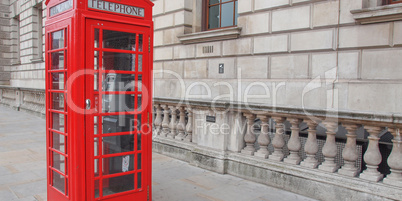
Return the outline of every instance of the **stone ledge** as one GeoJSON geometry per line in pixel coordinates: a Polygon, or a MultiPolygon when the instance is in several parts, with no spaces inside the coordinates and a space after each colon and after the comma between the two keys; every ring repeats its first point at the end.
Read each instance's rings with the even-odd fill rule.
{"type": "Polygon", "coordinates": [[[235,110],[243,112],[268,113],[274,113],[280,115],[292,116],[297,117],[310,115],[308,116],[316,118],[327,118],[340,119],[344,122],[358,123],[362,125],[362,121],[366,124],[370,124],[374,123],[379,126],[388,127],[398,124],[398,125],[402,124],[402,114],[396,113],[376,113],[357,111],[334,110],[313,108],[306,108],[292,107],[279,105],[277,106],[265,104],[248,104],[236,102],[217,101],[213,103],[209,100],[183,100],[181,101],[177,99],[164,97],[154,97],[154,102],[161,104],[184,105],[188,105],[189,108],[196,107],[208,109],[212,108],[222,110],[235,110]]]}
{"type": "Polygon", "coordinates": [[[205,42],[209,42],[221,40],[234,39],[239,38],[242,27],[234,27],[232,28],[227,28],[209,31],[200,32],[178,36],[179,40],[184,44],[201,43],[205,42]]]}
{"type": "Polygon", "coordinates": [[[160,139],[153,142],[153,150],[159,153],[188,162],[193,165],[223,174],[226,173],[243,178],[268,185],[277,187],[321,200],[352,200],[361,201],[369,199],[372,200],[398,200],[402,195],[402,189],[398,187],[385,184],[366,181],[358,178],[349,177],[334,173],[329,173],[314,169],[305,168],[297,165],[292,165],[281,162],[275,162],[268,159],[260,159],[232,152],[227,152],[223,155],[211,152],[209,148],[197,146],[196,144],[190,144],[186,145],[182,142],[160,139]],[[201,154],[198,152],[211,153],[209,154],[201,154]],[[182,145],[190,149],[181,148],[182,145]],[[191,150],[198,150],[196,153],[191,150]]]}
{"type": "Polygon", "coordinates": [[[402,20],[402,4],[393,4],[391,5],[381,6],[370,8],[359,9],[355,10],[351,10],[351,14],[352,13],[354,18],[358,23],[363,24],[367,24],[383,22],[387,22],[391,21],[402,20]]]}

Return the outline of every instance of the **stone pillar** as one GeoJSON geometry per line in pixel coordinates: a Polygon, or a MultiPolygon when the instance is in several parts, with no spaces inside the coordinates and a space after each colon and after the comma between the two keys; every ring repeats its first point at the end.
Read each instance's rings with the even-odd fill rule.
{"type": "Polygon", "coordinates": [[[268,146],[270,143],[270,138],[268,133],[269,129],[269,127],[268,123],[269,117],[265,115],[260,115],[256,116],[261,120],[261,133],[259,136],[257,141],[260,147],[260,149],[254,154],[257,158],[258,157],[266,159],[268,156],[269,155],[268,146]]]}
{"type": "Polygon", "coordinates": [[[176,106],[169,106],[169,107],[171,111],[171,120],[169,125],[170,131],[170,133],[168,135],[169,138],[174,139],[177,134],[177,128],[176,130],[177,122],[177,113],[176,109],[177,110],[176,106]]]}
{"type": "Polygon", "coordinates": [[[289,138],[288,145],[287,145],[290,152],[290,154],[286,159],[285,157],[284,162],[291,164],[299,165],[301,161],[301,159],[299,155],[299,152],[301,148],[301,143],[299,137],[299,125],[302,121],[300,119],[292,118],[287,120],[292,124],[291,131],[292,129],[290,140],[289,138]]]}
{"type": "Polygon", "coordinates": [[[247,119],[247,129],[246,133],[244,137],[244,140],[246,144],[246,146],[242,151],[241,149],[241,153],[249,155],[254,155],[255,149],[254,144],[256,140],[256,137],[254,133],[253,128],[255,117],[255,115],[253,114],[244,114],[244,115],[247,119]]]}
{"type": "Polygon", "coordinates": [[[358,160],[358,155],[356,143],[356,139],[357,135],[356,136],[356,131],[359,127],[355,124],[343,124],[343,125],[348,132],[347,136],[347,140],[344,150],[343,148],[342,156],[344,160],[344,166],[340,169],[339,169],[338,173],[348,176],[355,177],[359,174],[360,170],[355,166],[357,158],[358,160]]]}
{"type": "Polygon", "coordinates": [[[338,166],[335,162],[335,158],[337,154],[337,148],[335,138],[336,133],[335,131],[338,126],[338,124],[334,122],[329,121],[327,122],[323,122],[327,130],[326,135],[326,141],[323,147],[322,151],[325,158],[325,161],[319,167],[319,169],[324,171],[331,172],[333,172],[332,173],[337,171],[339,167],[338,166]]]}
{"type": "Polygon", "coordinates": [[[380,181],[383,177],[383,176],[377,169],[382,160],[382,157],[379,148],[379,138],[378,136],[381,131],[381,127],[373,126],[365,126],[365,128],[369,134],[369,144],[367,149],[364,155],[364,160],[366,163],[367,169],[362,172],[364,173],[360,174],[360,178],[367,180],[376,182],[380,181]]]}
{"type": "Polygon", "coordinates": [[[169,109],[168,105],[164,105],[163,109],[165,110],[163,111],[164,115],[162,123],[162,132],[161,136],[163,137],[167,137],[167,135],[168,135],[170,131],[169,126],[169,109]]]}
{"type": "Polygon", "coordinates": [[[307,167],[310,168],[317,168],[317,167],[319,164],[318,160],[315,157],[319,149],[316,137],[316,127],[319,124],[311,120],[305,120],[308,126],[308,138],[304,147],[304,150],[307,156],[307,158],[303,161],[301,162],[301,166],[307,167]]]}
{"type": "Polygon", "coordinates": [[[269,156],[269,159],[276,161],[282,161],[284,157],[283,150],[282,152],[284,144],[285,146],[285,141],[283,138],[284,130],[284,126],[283,122],[287,119],[283,117],[272,117],[276,123],[276,131],[275,136],[272,142],[273,148],[274,146],[274,151],[272,155],[269,156]]]}
{"type": "Polygon", "coordinates": [[[155,104],[156,111],[156,115],[155,120],[154,122],[156,135],[160,135],[161,134],[162,116],[162,109],[160,105],[159,104],[155,104]]]}
{"type": "Polygon", "coordinates": [[[184,107],[179,107],[180,117],[179,116],[179,121],[177,125],[178,134],[175,138],[175,139],[180,140],[180,141],[184,139],[185,135],[185,128],[186,130],[185,123],[185,111],[184,107]]]}
{"type": "Polygon", "coordinates": [[[393,146],[392,151],[387,161],[391,169],[391,174],[390,174],[385,178],[383,182],[387,184],[394,185],[400,187],[402,187],[402,140],[401,136],[400,131],[399,129],[392,128],[388,130],[394,137],[392,141],[393,142],[393,146]]]}
{"type": "Polygon", "coordinates": [[[188,121],[186,127],[186,132],[187,134],[184,140],[184,141],[188,142],[192,142],[192,138],[193,126],[193,114],[190,108],[188,111],[188,121]]]}

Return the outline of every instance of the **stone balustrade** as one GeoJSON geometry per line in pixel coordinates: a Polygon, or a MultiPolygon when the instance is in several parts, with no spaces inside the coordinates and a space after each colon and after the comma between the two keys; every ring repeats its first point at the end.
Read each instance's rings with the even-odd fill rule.
{"type": "MultiPolygon", "coordinates": [[[[208,102],[196,101],[185,101],[180,104],[178,100],[157,98],[154,101],[155,112],[154,129],[154,150],[187,161],[192,164],[219,172],[232,174],[273,185],[284,185],[283,181],[260,181],[261,174],[267,176],[271,172],[280,172],[288,177],[306,177],[304,182],[320,186],[317,182],[330,183],[338,188],[343,188],[353,192],[362,191],[367,194],[377,196],[380,200],[384,198],[394,199],[402,195],[402,142],[400,131],[402,124],[402,119],[400,115],[394,114],[378,114],[356,113],[341,111],[333,111],[305,110],[294,108],[262,106],[258,105],[246,107],[240,104],[216,103],[212,105],[208,102]],[[392,136],[392,142],[385,146],[392,146],[392,150],[389,156],[381,151],[379,147],[381,136],[392,136]],[[380,171],[379,167],[389,166],[388,172],[380,171]],[[210,116],[216,118],[216,122],[210,122],[210,116]],[[247,162],[250,166],[244,167],[247,162]]],[[[301,194],[303,187],[298,186],[296,190],[290,187],[287,189],[301,194]]],[[[314,188],[309,184],[305,188],[314,188]]]]}
{"type": "Polygon", "coordinates": [[[162,137],[174,139],[179,141],[192,142],[192,115],[191,110],[187,109],[187,107],[181,106],[176,106],[165,104],[164,105],[160,104],[155,104],[156,115],[153,124],[154,134],[162,137]]]}
{"type": "Polygon", "coordinates": [[[45,117],[46,110],[45,103],[46,102],[45,97],[45,90],[35,89],[19,88],[4,86],[0,86],[0,104],[10,107],[16,110],[20,110],[34,114],[38,116],[45,117]]]}

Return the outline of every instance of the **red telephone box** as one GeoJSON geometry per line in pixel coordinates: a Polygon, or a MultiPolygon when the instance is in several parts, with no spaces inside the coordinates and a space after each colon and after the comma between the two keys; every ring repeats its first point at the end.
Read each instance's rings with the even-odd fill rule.
{"type": "Polygon", "coordinates": [[[70,200],[74,201],[93,200],[151,200],[151,175],[152,109],[152,49],[153,33],[152,10],[153,3],[148,0],[47,0],[46,42],[47,150],[48,200],[53,201],[70,200]]]}

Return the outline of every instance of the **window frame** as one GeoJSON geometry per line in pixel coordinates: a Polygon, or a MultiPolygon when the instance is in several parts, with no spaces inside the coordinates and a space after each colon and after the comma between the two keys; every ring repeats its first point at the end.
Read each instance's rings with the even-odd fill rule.
{"type": "Polygon", "coordinates": [[[222,29],[234,27],[237,27],[236,20],[236,15],[238,15],[238,13],[236,9],[236,1],[238,6],[238,0],[230,0],[226,2],[222,2],[222,0],[219,0],[219,3],[209,5],[210,0],[203,0],[202,11],[202,31],[205,31],[222,29]],[[225,4],[231,3],[233,2],[234,3],[233,8],[233,26],[229,26],[221,27],[222,13],[222,5],[225,4]],[[208,26],[209,24],[209,8],[213,6],[216,6],[219,5],[219,27],[210,29],[208,26]]]}
{"type": "Polygon", "coordinates": [[[402,3],[402,0],[392,1],[394,0],[384,0],[384,5],[390,5],[395,4],[402,3]]]}

